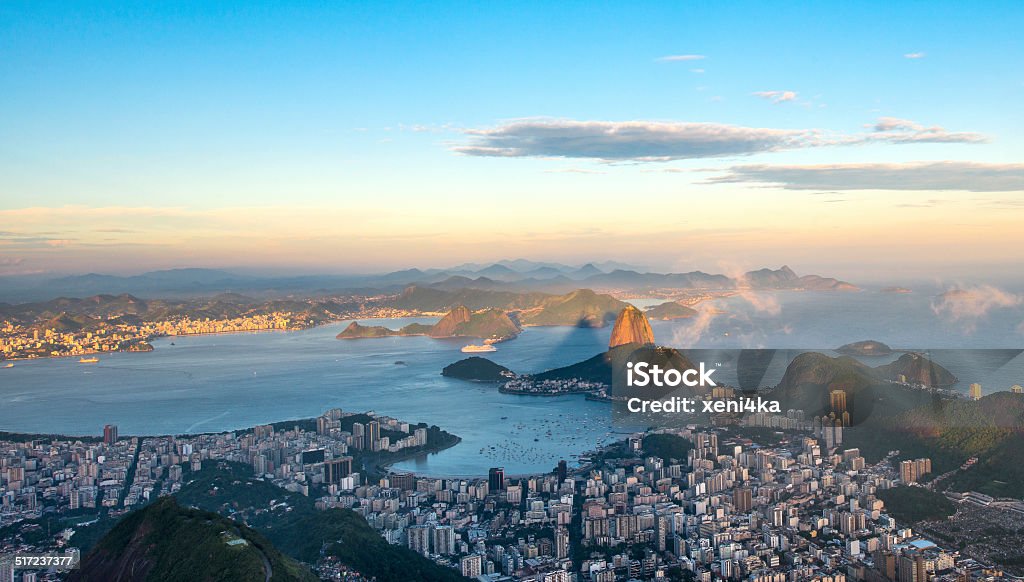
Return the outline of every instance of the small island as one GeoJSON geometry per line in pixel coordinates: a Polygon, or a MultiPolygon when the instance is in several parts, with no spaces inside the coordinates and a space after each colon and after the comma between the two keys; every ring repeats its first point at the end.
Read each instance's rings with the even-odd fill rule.
{"type": "Polygon", "coordinates": [[[676,301],[670,301],[650,308],[646,312],[647,319],[662,320],[670,320],[688,318],[695,316],[697,311],[676,301]]]}
{"type": "Polygon", "coordinates": [[[486,383],[494,383],[505,382],[517,376],[509,369],[483,357],[473,356],[448,365],[442,370],[441,375],[447,377],[468,381],[486,383]]]}
{"type": "Polygon", "coordinates": [[[893,350],[887,345],[881,342],[873,340],[862,341],[846,344],[838,348],[836,352],[844,355],[859,356],[884,356],[892,354],[893,350]]]}

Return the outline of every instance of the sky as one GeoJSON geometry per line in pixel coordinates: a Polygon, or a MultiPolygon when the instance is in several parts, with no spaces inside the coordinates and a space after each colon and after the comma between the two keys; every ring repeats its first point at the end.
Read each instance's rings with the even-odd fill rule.
{"type": "Polygon", "coordinates": [[[289,272],[373,272],[519,257],[575,263],[618,259],[667,271],[723,271],[778,265],[860,281],[906,277],[983,278],[1024,265],[1024,51],[1024,4],[1017,2],[728,3],[455,3],[237,2],[114,3],[0,2],[0,275],[98,272],[121,273],[194,266],[289,272]]]}

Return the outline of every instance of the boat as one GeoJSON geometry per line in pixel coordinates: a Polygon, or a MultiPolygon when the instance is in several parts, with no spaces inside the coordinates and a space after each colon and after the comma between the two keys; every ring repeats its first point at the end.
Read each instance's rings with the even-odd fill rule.
{"type": "Polygon", "coordinates": [[[12,368],[14,367],[14,363],[8,363],[3,367],[6,368],[12,368]]]}
{"type": "Polygon", "coordinates": [[[99,358],[97,357],[82,357],[79,359],[79,363],[95,363],[99,362],[99,358]]]}
{"type": "Polygon", "coordinates": [[[484,345],[468,345],[461,348],[461,351],[465,353],[471,353],[494,352],[498,350],[494,346],[489,344],[484,345]]]}

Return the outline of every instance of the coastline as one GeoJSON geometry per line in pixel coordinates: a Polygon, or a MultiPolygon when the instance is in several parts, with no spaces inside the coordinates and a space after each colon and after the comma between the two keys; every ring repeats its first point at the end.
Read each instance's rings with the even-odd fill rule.
{"type": "MultiPolygon", "coordinates": [[[[122,349],[103,351],[86,351],[66,354],[2,358],[0,362],[13,362],[99,355],[115,353],[143,353],[156,351],[151,341],[164,338],[218,335],[227,335],[252,333],[282,332],[287,333],[307,330],[328,325],[352,321],[374,321],[391,319],[444,317],[444,312],[417,311],[402,314],[370,315],[349,314],[345,317],[327,320],[306,326],[281,329],[270,328],[264,329],[215,331],[180,334],[154,334],[130,341],[142,342],[150,345],[151,349],[145,350],[122,349]]],[[[668,301],[675,300],[691,307],[697,304],[730,296],[739,292],[734,290],[708,292],[711,296],[695,298],[684,294],[680,299],[664,298],[668,301]],[[684,301],[687,297],[692,301],[684,301]]],[[[577,327],[570,324],[520,324],[523,329],[531,327],[577,327]]],[[[396,334],[382,337],[423,337],[429,334],[396,334]]],[[[515,340],[519,334],[510,337],[499,339],[495,343],[515,340]]],[[[379,339],[375,337],[352,337],[336,339],[379,339]]],[[[480,339],[473,336],[451,336],[451,338],[480,339]]],[[[588,326],[599,330],[610,325],[606,323],[600,326],[588,326]]],[[[637,296],[619,300],[639,299],[648,297],[637,296]]],[[[608,294],[619,299],[614,292],[605,292],[608,294]]],[[[648,298],[661,299],[653,295],[648,298]]],[[[434,339],[451,339],[446,337],[434,339]]]]}

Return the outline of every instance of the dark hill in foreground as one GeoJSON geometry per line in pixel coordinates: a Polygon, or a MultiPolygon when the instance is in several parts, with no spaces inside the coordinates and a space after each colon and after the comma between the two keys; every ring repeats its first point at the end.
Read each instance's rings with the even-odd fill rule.
{"type": "Polygon", "coordinates": [[[165,497],[144,508],[131,513],[114,527],[83,560],[80,568],[67,579],[74,582],[201,582],[253,580],[278,582],[297,581],[314,581],[318,578],[304,566],[281,554],[264,537],[245,526],[211,512],[182,507],[171,497],[165,497]]]}
{"type": "MultiPolygon", "coordinates": [[[[642,361],[658,365],[664,369],[673,368],[679,370],[685,370],[696,367],[682,352],[673,348],[624,344],[610,349],[583,361],[567,366],[550,370],[534,375],[533,379],[538,381],[578,379],[612,386],[617,383],[625,384],[624,377],[627,363],[642,361]],[[616,373],[621,376],[616,378],[616,373]]],[[[651,392],[651,396],[657,396],[656,392],[651,392]]]]}
{"type": "Polygon", "coordinates": [[[282,489],[269,482],[254,478],[250,467],[234,463],[204,462],[202,471],[189,475],[189,482],[175,495],[181,502],[219,513],[231,513],[246,521],[255,530],[266,536],[280,551],[302,562],[313,563],[323,555],[333,556],[365,577],[381,582],[468,582],[457,570],[439,565],[404,546],[391,545],[356,512],[348,509],[316,510],[314,499],[282,489]]]}
{"type": "Polygon", "coordinates": [[[890,383],[904,377],[911,383],[935,387],[948,386],[956,382],[956,378],[945,368],[921,354],[907,353],[894,362],[873,368],[849,356],[832,357],[816,352],[807,352],[799,355],[789,364],[775,394],[780,400],[784,409],[792,408],[804,410],[808,415],[820,415],[832,412],[830,394],[834,389],[846,392],[846,400],[853,424],[861,423],[873,412],[875,403],[882,393],[899,394],[896,386],[890,383]]]}
{"type": "Polygon", "coordinates": [[[921,354],[915,353],[907,353],[891,364],[880,366],[876,369],[881,376],[887,379],[895,381],[904,379],[910,383],[931,387],[947,387],[957,383],[957,378],[950,372],[940,365],[921,354]]]}

